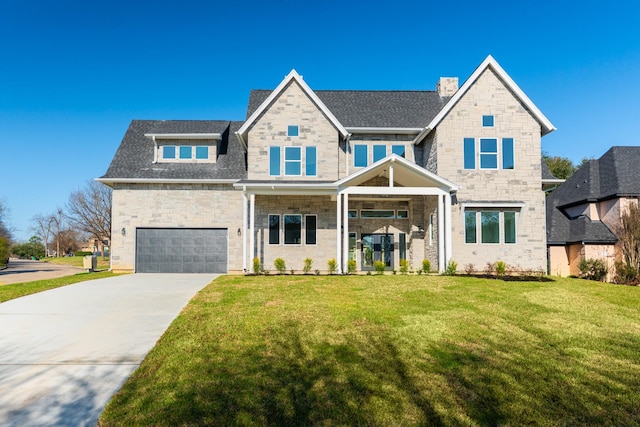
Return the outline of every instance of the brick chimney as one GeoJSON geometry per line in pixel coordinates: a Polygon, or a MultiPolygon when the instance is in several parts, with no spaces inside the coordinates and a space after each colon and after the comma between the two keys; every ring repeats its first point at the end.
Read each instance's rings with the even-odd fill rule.
{"type": "Polygon", "coordinates": [[[453,96],[458,89],[458,77],[440,77],[440,78],[436,86],[436,90],[441,97],[449,97],[453,96]]]}

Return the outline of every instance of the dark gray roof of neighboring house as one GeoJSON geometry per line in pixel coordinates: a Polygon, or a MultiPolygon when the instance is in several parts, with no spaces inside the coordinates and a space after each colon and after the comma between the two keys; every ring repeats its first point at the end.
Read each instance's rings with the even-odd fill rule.
{"type": "Polygon", "coordinates": [[[133,120],[130,125],[106,173],[100,178],[107,179],[227,179],[246,179],[246,163],[243,146],[234,134],[241,126],[242,122],[192,120],[178,121],[146,120],[133,120]],[[154,143],[152,139],[144,136],[150,133],[219,133],[223,135],[218,147],[218,156],[215,163],[153,163],[154,153],[154,143]]]}
{"type": "MultiPolygon", "coordinates": [[[[442,98],[436,91],[367,91],[345,90],[314,90],[314,92],[344,127],[382,127],[405,128],[419,128],[424,127],[437,115],[449,98],[442,98]]],[[[251,90],[247,112],[247,119],[263,103],[272,92],[272,90],[251,90]]]]}
{"type": "Polygon", "coordinates": [[[552,173],[549,169],[547,164],[545,160],[543,159],[542,158],[541,165],[541,169],[542,179],[545,180],[553,180],[558,179],[552,173]]]}
{"type": "Polygon", "coordinates": [[[625,196],[640,196],[640,173],[637,168],[640,163],[640,147],[618,147],[613,147],[597,160],[590,160],[550,194],[547,198],[547,243],[552,244],[559,244],[577,241],[610,243],[616,241],[615,235],[601,221],[593,221],[585,217],[569,218],[564,212],[564,208],[590,202],[625,196]]]}

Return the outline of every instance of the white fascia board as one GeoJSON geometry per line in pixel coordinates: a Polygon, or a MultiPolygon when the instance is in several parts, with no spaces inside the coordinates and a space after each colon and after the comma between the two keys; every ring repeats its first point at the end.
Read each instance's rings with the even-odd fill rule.
{"type": "Polygon", "coordinates": [[[489,201],[484,201],[480,202],[461,202],[460,205],[462,209],[469,208],[523,208],[526,204],[523,202],[519,202],[489,201]]]}
{"type": "Polygon", "coordinates": [[[341,194],[360,195],[386,195],[403,196],[426,195],[442,195],[449,194],[445,191],[436,187],[381,187],[363,186],[357,187],[348,187],[340,191],[341,194]]]}
{"type": "Polygon", "coordinates": [[[449,100],[443,108],[433,119],[427,126],[427,129],[434,129],[465,94],[487,68],[491,68],[505,84],[520,100],[531,112],[541,125],[542,129],[542,136],[557,129],[553,125],[535,105],[491,55],[488,56],[478,67],[453,96],[449,100]]]}
{"type": "Polygon", "coordinates": [[[293,79],[320,109],[332,123],[344,138],[348,137],[349,133],[333,114],[306,83],[300,75],[293,68],[291,71],[277,87],[271,93],[267,98],[254,112],[245,122],[238,131],[238,133],[244,136],[250,127],[266,109],[287,86],[293,79]]]}
{"type": "Polygon", "coordinates": [[[557,178],[553,179],[542,179],[542,184],[561,184],[565,182],[567,180],[563,179],[560,179],[557,178]]]}
{"type": "Polygon", "coordinates": [[[352,134],[395,134],[412,135],[421,133],[423,130],[423,128],[396,128],[374,127],[346,127],[346,130],[352,134]]]}
{"type": "Polygon", "coordinates": [[[395,154],[392,154],[355,173],[336,182],[338,187],[342,187],[348,184],[349,181],[356,179],[360,176],[365,174],[377,168],[386,163],[396,162],[409,169],[434,181],[439,185],[446,188],[451,192],[456,192],[459,188],[459,186],[413,163],[402,157],[395,154]]]}
{"type": "Polygon", "coordinates": [[[161,134],[149,133],[144,136],[154,139],[181,139],[204,140],[211,140],[209,139],[217,140],[221,140],[221,133],[167,133],[161,134]]]}
{"type": "Polygon", "coordinates": [[[136,183],[169,184],[234,184],[240,180],[238,179],[167,179],[145,178],[95,178],[96,181],[106,184],[106,185],[118,183],[136,183]]]}

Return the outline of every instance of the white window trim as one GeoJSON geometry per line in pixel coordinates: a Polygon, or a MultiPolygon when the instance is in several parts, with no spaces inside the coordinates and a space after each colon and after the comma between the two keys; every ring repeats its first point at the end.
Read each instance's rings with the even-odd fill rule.
{"type": "Polygon", "coordinates": [[[304,241],[303,241],[305,246],[317,246],[318,244],[318,215],[316,214],[305,214],[304,217],[304,241]],[[307,243],[307,218],[309,217],[315,217],[316,221],[315,234],[316,232],[316,243],[312,243],[312,244],[307,243]]]}
{"type": "Polygon", "coordinates": [[[285,246],[302,246],[304,241],[303,238],[302,214],[282,214],[282,228],[281,226],[282,234],[282,244],[285,246]],[[296,216],[300,217],[300,243],[286,243],[286,230],[285,217],[288,216],[296,216]]]}
{"type": "Polygon", "coordinates": [[[387,151],[388,153],[388,145],[386,144],[378,144],[374,143],[373,145],[372,143],[371,156],[371,164],[376,163],[376,162],[381,160],[388,156],[387,151]],[[377,160],[375,158],[375,151],[376,147],[383,147],[385,152],[384,151],[384,156],[377,160]]]}
{"type": "Polygon", "coordinates": [[[500,139],[496,137],[482,137],[478,139],[478,169],[483,170],[497,170],[501,169],[501,148],[500,139]],[[483,154],[488,155],[494,155],[494,152],[482,152],[482,140],[496,140],[496,149],[495,153],[496,159],[496,168],[482,167],[482,162],[481,162],[483,154]]]}
{"type": "Polygon", "coordinates": [[[283,164],[284,168],[282,171],[284,173],[279,176],[302,176],[304,162],[303,161],[302,150],[302,146],[284,146],[283,164]],[[288,174],[286,170],[287,162],[293,163],[294,162],[298,162],[300,166],[300,174],[288,174]],[[287,149],[298,149],[300,153],[300,160],[291,160],[287,161],[287,149]]]}
{"type": "Polygon", "coordinates": [[[509,246],[518,244],[518,225],[524,203],[507,203],[498,205],[478,204],[472,203],[470,204],[462,204],[462,225],[465,235],[465,245],[504,245],[509,246]],[[497,243],[482,243],[482,233],[481,212],[498,212],[499,216],[499,238],[497,243]],[[515,212],[515,243],[505,243],[505,227],[504,212],[515,212]],[[467,211],[474,212],[476,220],[476,243],[466,243],[466,224],[465,217],[467,211]]]}
{"type": "Polygon", "coordinates": [[[293,125],[287,125],[287,137],[292,138],[298,138],[300,134],[300,126],[296,124],[291,124],[293,125]],[[289,128],[294,126],[297,128],[298,134],[299,135],[290,135],[289,132],[289,128]]]}
{"type": "MultiPolygon", "coordinates": [[[[319,176],[318,175],[318,150],[316,145],[307,145],[309,146],[304,146],[304,163],[303,161],[304,169],[304,176],[315,177],[319,176]],[[313,175],[308,175],[307,172],[307,164],[308,166],[307,157],[307,149],[310,148],[314,148],[315,150],[315,174],[313,175]]],[[[302,153],[301,154],[301,163],[302,163],[302,153]]],[[[302,172],[302,164],[301,165],[301,174],[302,172]]]]}
{"type": "Polygon", "coordinates": [[[493,114],[483,114],[481,118],[481,123],[483,128],[495,128],[495,115],[493,114]],[[490,126],[488,126],[484,125],[484,117],[487,116],[491,116],[493,124],[490,126]]]}
{"type": "Polygon", "coordinates": [[[369,150],[369,144],[358,144],[354,143],[353,146],[353,164],[354,168],[365,168],[369,166],[371,164],[369,156],[369,152],[373,150],[369,150]],[[359,146],[364,146],[366,150],[366,165],[364,166],[357,166],[356,163],[356,147],[358,147],[359,146]]]}
{"type": "Polygon", "coordinates": [[[280,214],[268,214],[267,217],[267,245],[272,246],[281,246],[283,243],[283,238],[282,215],[280,214]],[[276,216],[279,218],[278,223],[278,243],[270,243],[270,220],[269,220],[271,216],[276,216]]]}

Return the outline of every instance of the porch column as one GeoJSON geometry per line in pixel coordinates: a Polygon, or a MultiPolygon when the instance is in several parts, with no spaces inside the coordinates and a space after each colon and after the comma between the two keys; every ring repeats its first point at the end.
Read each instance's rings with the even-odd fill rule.
{"type": "Polygon", "coordinates": [[[449,265],[448,264],[452,257],[452,215],[451,196],[448,192],[444,196],[444,209],[445,231],[445,265],[449,265]]]}
{"type": "Polygon", "coordinates": [[[246,192],[246,187],[243,191],[243,211],[242,228],[241,226],[242,234],[242,244],[243,262],[242,267],[244,273],[247,273],[247,238],[246,234],[247,231],[246,227],[248,218],[248,200],[246,192]]]}
{"type": "Polygon", "coordinates": [[[344,203],[343,214],[344,218],[343,223],[344,221],[343,244],[343,272],[348,273],[349,237],[349,231],[348,226],[349,222],[348,215],[349,204],[348,197],[348,193],[344,193],[344,203]]]}
{"type": "Polygon", "coordinates": [[[445,251],[444,214],[444,209],[443,196],[439,194],[438,197],[438,204],[437,208],[438,214],[438,269],[440,273],[444,272],[446,267],[445,260],[445,251]]]}
{"type": "Polygon", "coordinates": [[[336,255],[337,269],[336,273],[341,274],[341,193],[337,192],[337,201],[336,206],[337,204],[336,216],[337,220],[336,233],[336,251],[337,249],[336,255]]]}
{"type": "Polygon", "coordinates": [[[249,232],[250,236],[249,241],[249,255],[253,261],[253,259],[255,256],[255,194],[251,192],[250,197],[250,211],[249,232]]]}

